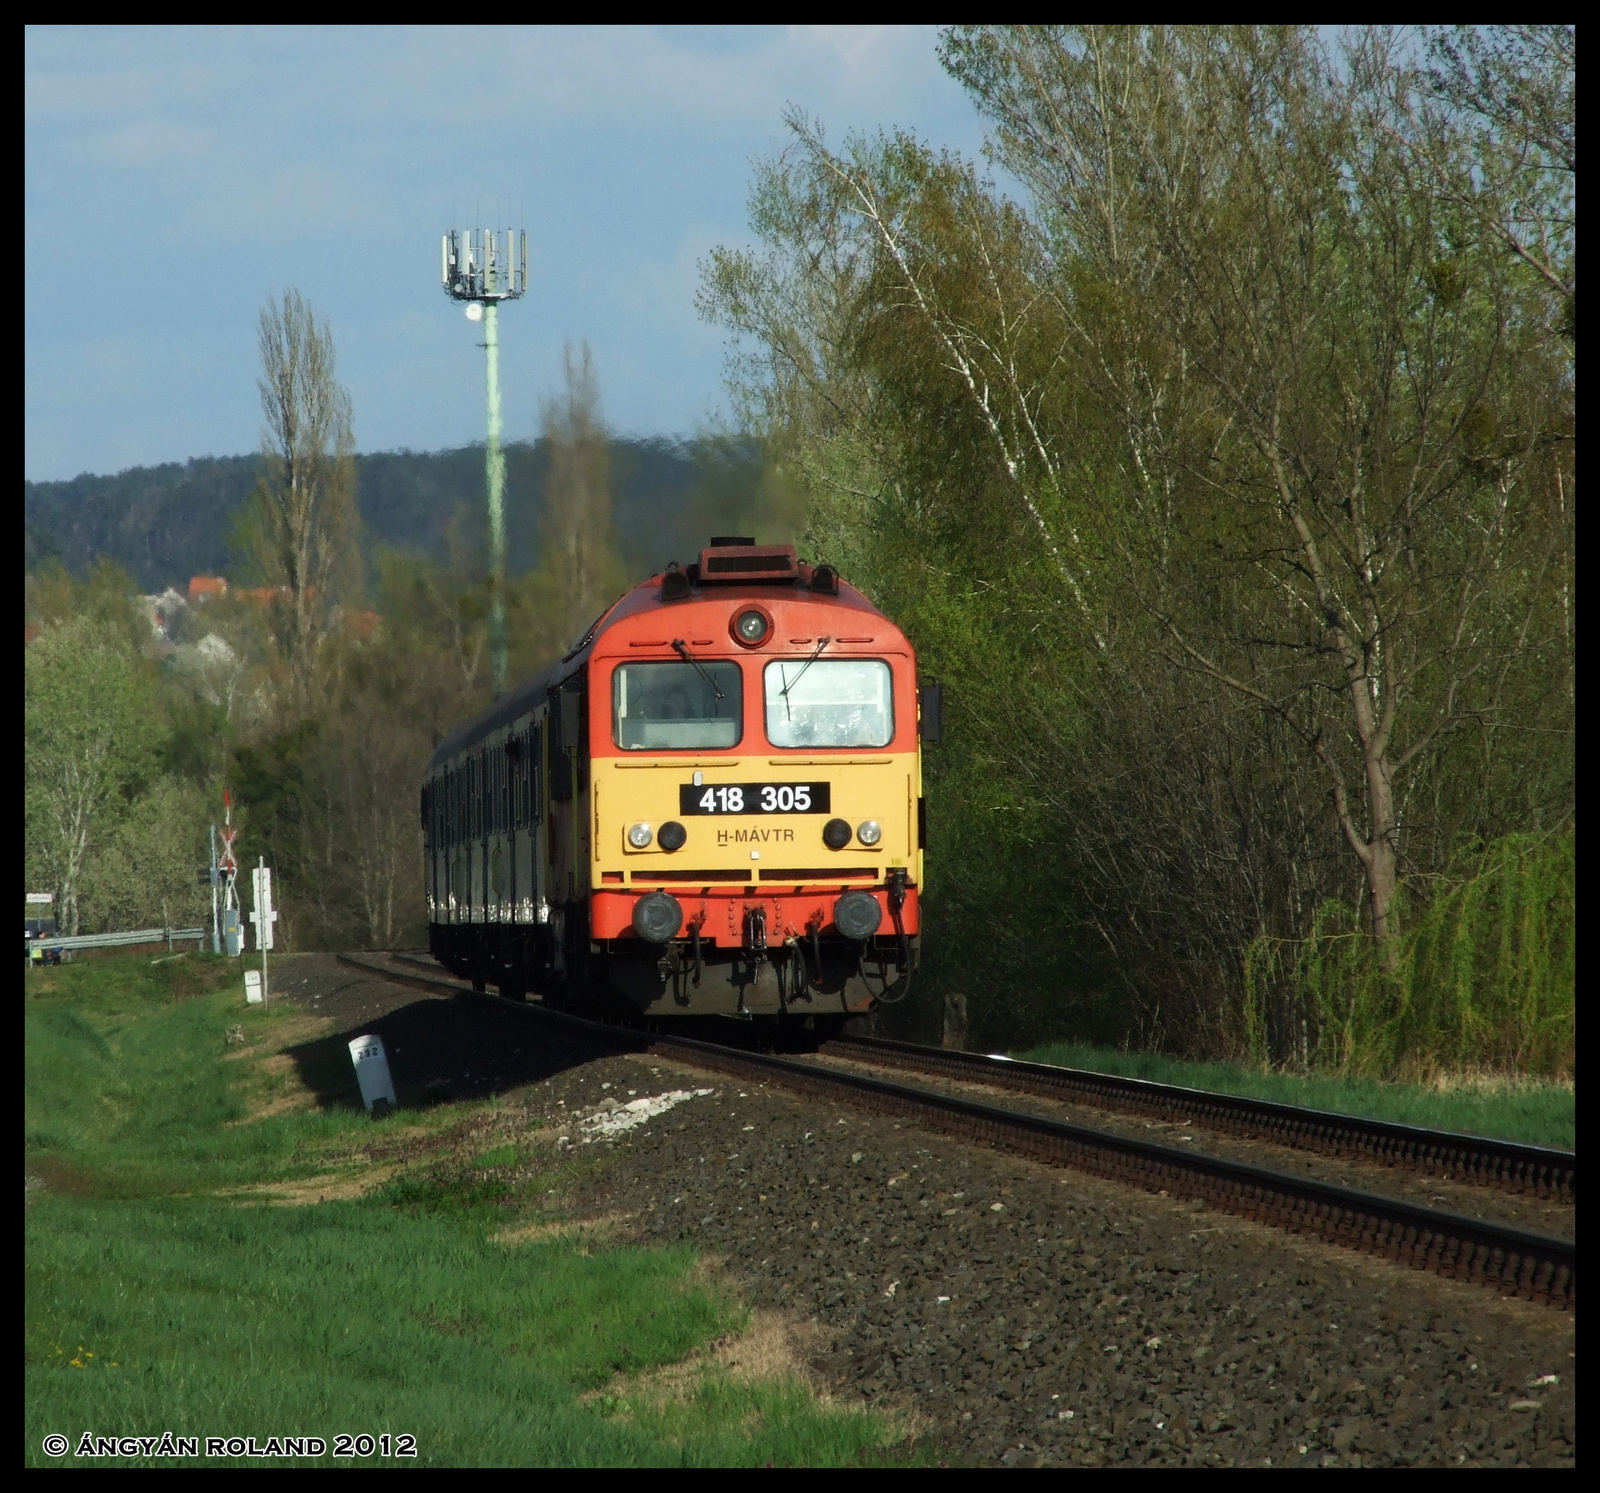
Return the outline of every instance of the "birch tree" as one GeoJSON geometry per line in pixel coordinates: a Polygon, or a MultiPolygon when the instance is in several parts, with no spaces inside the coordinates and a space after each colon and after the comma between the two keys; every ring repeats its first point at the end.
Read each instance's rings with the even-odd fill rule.
{"type": "Polygon", "coordinates": [[[250,554],[263,580],[277,592],[282,611],[279,640],[288,666],[290,690],[297,709],[305,711],[313,704],[324,645],[333,627],[339,595],[354,584],[358,517],[350,398],[335,377],[335,349],[328,325],[293,288],[261,311],[258,330],[263,470],[246,528],[250,554]]]}
{"type": "Polygon", "coordinates": [[[1116,189],[1116,159],[1135,183],[1131,249],[1159,270],[1149,286],[1200,391],[1203,442],[1163,440],[1146,461],[1130,428],[1129,453],[1142,475],[1158,465],[1181,498],[1186,555],[1180,564],[1136,509],[1116,516],[1131,576],[1180,661],[1281,718],[1323,769],[1336,824],[1363,871],[1371,932],[1386,948],[1403,858],[1403,782],[1450,733],[1496,714],[1494,678],[1543,639],[1542,588],[1522,582],[1554,558],[1537,522],[1536,459],[1559,421],[1522,401],[1528,369],[1544,361],[1540,327],[1503,254],[1465,233],[1449,198],[1415,167],[1411,131],[1419,82],[1389,32],[1358,33],[1332,56],[1309,30],[1288,28],[1040,28],[978,38],[951,57],[1060,220],[1097,231],[1116,189]]]}

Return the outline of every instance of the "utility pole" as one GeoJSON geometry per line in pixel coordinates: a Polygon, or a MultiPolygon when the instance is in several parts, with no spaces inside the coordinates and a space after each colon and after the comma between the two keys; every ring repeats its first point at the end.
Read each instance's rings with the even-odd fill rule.
{"type": "Polygon", "coordinates": [[[498,362],[498,309],[500,302],[518,299],[526,292],[527,274],[526,233],[508,229],[501,235],[498,231],[469,229],[462,233],[452,230],[442,237],[442,283],[450,298],[466,302],[466,316],[473,322],[485,324],[487,425],[486,464],[490,551],[490,645],[492,690],[497,699],[506,689],[507,657],[504,598],[505,573],[504,458],[501,443],[502,425],[498,362]]]}

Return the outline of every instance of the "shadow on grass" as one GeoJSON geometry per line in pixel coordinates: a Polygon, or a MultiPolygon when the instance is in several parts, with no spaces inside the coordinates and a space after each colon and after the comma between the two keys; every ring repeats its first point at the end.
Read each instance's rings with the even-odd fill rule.
{"type": "Polygon", "coordinates": [[[462,995],[453,999],[423,998],[357,1026],[285,1050],[296,1066],[300,1080],[323,1108],[360,1107],[361,1101],[348,1044],[358,1036],[377,1034],[383,1041],[400,1106],[414,1109],[463,1100],[481,1099],[542,1081],[593,1059],[598,1052],[594,1045],[554,1035],[514,1006],[462,995]]]}

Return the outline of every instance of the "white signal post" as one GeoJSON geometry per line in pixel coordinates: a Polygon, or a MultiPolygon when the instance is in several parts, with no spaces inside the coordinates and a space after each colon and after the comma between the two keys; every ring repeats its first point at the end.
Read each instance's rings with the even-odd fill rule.
{"type": "Polygon", "coordinates": [[[256,924],[256,935],[262,958],[261,983],[262,1003],[266,1004],[268,996],[267,952],[274,944],[273,927],[278,915],[272,904],[271,870],[265,866],[263,857],[252,873],[254,904],[250,920],[256,924]]]}

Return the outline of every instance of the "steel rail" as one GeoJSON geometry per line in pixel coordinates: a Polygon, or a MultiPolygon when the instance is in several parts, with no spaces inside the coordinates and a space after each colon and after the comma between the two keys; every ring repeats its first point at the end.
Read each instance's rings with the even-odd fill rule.
{"type": "Polygon", "coordinates": [[[1242,1135],[1289,1148],[1374,1160],[1386,1165],[1446,1173],[1450,1179],[1486,1184],[1504,1191],[1575,1201],[1575,1152],[1489,1137],[1445,1131],[1248,1097],[989,1055],[934,1048],[880,1038],[842,1037],[830,1040],[821,1050],[826,1055],[986,1084],[1003,1089],[1185,1121],[1204,1128],[1242,1135]]]}
{"type": "MultiPolygon", "coordinates": [[[[609,1025],[531,1005],[507,1006],[603,1047],[668,1058],[742,1078],[771,1081],[804,1092],[919,1121],[948,1134],[979,1140],[1038,1160],[1181,1198],[1202,1200],[1211,1208],[1424,1270],[1563,1309],[1575,1307],[1575,1242],[1565,1240],[1147,1141],[996,1107],[805,1061],[760,1054],[692,1039],[609,1025]]],[[[398,968],[380,956],[341,954],[340,960],[405,985],[496,1002],[454,979],[398,968]]]]}

